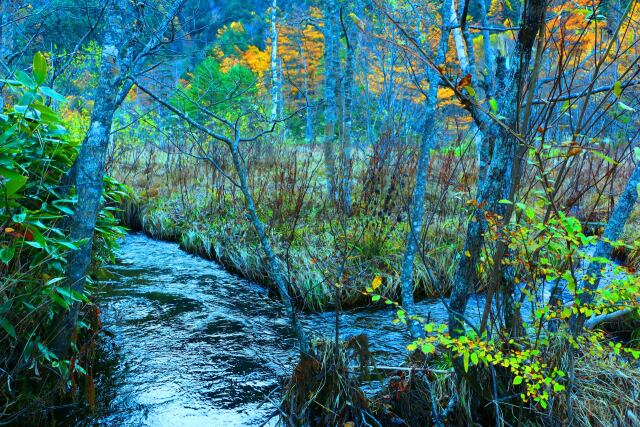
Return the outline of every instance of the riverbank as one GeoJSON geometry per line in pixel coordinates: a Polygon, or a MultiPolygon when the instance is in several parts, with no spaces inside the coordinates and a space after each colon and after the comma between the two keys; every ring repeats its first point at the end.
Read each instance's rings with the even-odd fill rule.
{"type": "MultiPolygon", "coordinates": [[[[205,201],[199,202],[197,198],[188,206],[183,206],[176,196],[167,201],[148,198],[144,196],[123,206],[122,218],[125,225],[133,230],[141,231],[153,238],[178,243],[184,251],[219,263],[235,274],[264,285],[273,290],[275,286],[267,270],[259,243],[250,225],[242,216],[242,212],[232,209],[211,213],[205,201]]],[[[288,241],[278,236],[287,235],[284,230],[272,230],[270,237],[283,263],[294,303],[301,309],[308,311],[319,311],[333,308],[335,295],[333,285],[336,281],[335,267],[341,264],[341,254],[335,252],[336,237],[326,230],[337,224],[320,224],[318,218],[311,215],[300,219],[294,238],[288,241]]],[[[349,233],[344,238],[349,239],[352,252],[345,263],[345,279],[340,294],[340,305],[344,308],[358,307],[373,304],[365,291],[375,277],[380,279],[380,295],[393,300],[399,300],[399,269],[402,263],[403,243],[406,236],[406,227],[398,222],[390,227],[374,222],[357,234],[349,233]]],[[[452,230],[442,230],[438,234],[444,252],[434,265],[427,267],[417,260],[414,275],[414,290],[417,298],[433,298],[449,292],[453,267],[444,257],[454,259],[461,240],[452,230]]],[[[349,219],[354,223],[368,221],[360,216],[349,219]]]]}
{"type": "MultiPolygon", "coordinates": [[[[237,208],[217,209],[213,212],[209,202],[203,198],[191,198],[187,205],[175,195],[166,199],[151,198],[143,192],[141,197],[133,198],[125,202],[121,216],[124,225],[135,231],[140,231],[152,238],[177,243],[187,252],[219,263],[228,270],[242,277],[264,285],[272,291],[276,288],[266,268],[263,252],[253,230],[237,208]]],[[[331,309],[335,306],[335,293],[332,285],[336,280],[335,265],[341,265],[340,255],[332,251],[336,237],[317,225],[318,218],[309,214],[296,221],[298,227],[292,240],[286,241],[281,236],[286,235],[285,230],[273,229],[270,236],[280,258],[283,262],[290,292],[297,308],[307,311],[319,311],[331,309]]],[[[339,292],[342,309],[372,305],[371,296],[365,292],[375,277],[380,279],[378,292],[384,300],[400,301],[400,272],[406,228],[402,223],[389,227],[374,224],[357,235],[351,234],[346,235],[354,249],[345,265],[347,279],[339,292]]],[[[416,260],[414,274],[414,294],[417,299],[436,298],[449,295],[461,242],[462,225],[455,217],[443,222],[434,222],[435,230],[429,233],[430,242],[428,246],[442,250],[425,253],[426,266],[420,257],[416,260]]],[[[615,254],[617,259],[632,271],[640,267],[640,251],[620,247],[615,254]]],[[[640,227],[629,226],[623,240],[634,243],[640,227]]],[[[640,211],[633,216],[632,223],[640,223],[640,211]]],[[[351,218],[354,223],[366,221],[363,217],[351,218]]],[[[477,291],[483,289],[481,282],[477,291]]],[[[599,232],[595,227],[591,232],[599,232]]]]}

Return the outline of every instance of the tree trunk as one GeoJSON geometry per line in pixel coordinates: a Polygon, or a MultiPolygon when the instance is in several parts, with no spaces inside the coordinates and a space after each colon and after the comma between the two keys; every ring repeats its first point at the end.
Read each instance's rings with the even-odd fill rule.
{"type": "Polygon", "coordinates": [[[279,101],[280,85],[280,81],[278,69],[278,40],[277,17],[277,0],[273,0],[271,8],[271,55],[270,59],[271,77],[271,112],[270,117],[273,123],[277,120],[278,116],[279,101]]]}
{"type": "MultiPolygon", "coordinates": [[[[437,99],[437,91],[440,75],[434,70],[429,70],[428,75],[429,86],[425,106],[425,116],[422,129],[421,141],[412,199],[409,215],[410,230],[407,234],[406,243],[401,272],[401,291],[402,305],[409,318],[408,325],[411,336],[415,339],[423,335],[419,323],[412,318],[415,314],[413,278],[414,262],[419,244],[419,239],[422,231],[425,197],[427,185],[427,174],[434,135],[434,127],[437,99]]],[[[446,54],[450,32],[448,28],[443,26],[436,58],[436,64],[443,64],[446,54]]],[[[448,22],[450,18],[452,0],[445,0],[442,5],[441,11],[443,18],[443,22],[448,22]]]]}
{"type": "Polygon", "coordinates": [[[256,209],[255,203],[247,182],[247,176],[243,161],[239,152],[238,142],[236,141],[229,146],[231,151],[233,163],[235,170],[238,175],[240,187],[244,197],[249,218],[258,236],[261,245],[266,255],[271,270],[272,278],[276,284],[277,289],[291,323],[293,330],[297,337],[299,346],[299,350],[301,354],[309,354],[310,350],[309,344],[304,330],[298,318],[282,274],[279,261],[270,243],[256,209]]]}
{"type": "Polygon", "coordinates": [[[459,21],[455,0],[452,0],[449,5],[449,20],[443,20],[443,22],[449,22],[450,27],[452,30],[455,47],[461,70],[463,74],[469,73],[469,65],[470,65],[466,47],[459,21]]]}
{"type": "MultiPolygon", "coordinates": [[[[126,8],[117,1],[110,7],[107,31],[104,36],[102,52],[102,61],[98,86],[94,98],[94,108],[91,115],[90,125],[75,163],[75,184],[77,195],[76,209],[70,225],[70,236],[73,241],[85,240],[78,249],[69,253],[66,274],[67,281],[73,290],[83,293],[87,273],[91,260],[94,231],[103,188],[104,165],[114,113],[117,108],[117,97],[120,84],[119,71],[116,71],[123,39],[124,30],[122,20],[122,15],[126,8]]],[[[65,315],[53,343],[53,350],[60,357],[66,354],[69,345],[69,341],[78,317],[79,306],[76,302],[65,315]]]]}
{"type": "MultiPolygon", "coordinates": [[[[477,283],[477,265],[483,244],[486,225],[485,213],[504,213],[499,200],[507,198],[512,190],[512,176],[518,143],[510,133],[486,116],[476,111],[475,119],[481,122],[484,128],[483,137],[495,142],[491,161],[483,180],[478,182],[478,193],[473,218],[468,224],[465,243],[456,273],[450,301],[449,324],[449,333],[455,337],[464,333],[464,316],[469,294],[477,283]]],[[[498,100],[498,107],[508,126],[522,134],[527,134],[518,128],[520,113],[520,97],[529,68],[533,46],[543,25],[547,5],[546,0],[531,0],[526,3],[522,16],[521,28],[518,34],[514,56],[517,61],[505,80],[505,87],[516,89],[501,91],[498,100]]],[[[508,221],[509,217],[502,220],[508,221]]]]}
{"type": "MultiPolygon", "coordinates": [[[[593,257],[596,258],[611,258],[613,247],[604,240],[616,241],[620,238],[626,223],[637,202],[640,189],[640,161],[638,161],[628,181],[622,194],[618,200],[605,228],[602,238],[598,242],[593,257]]],[[[581,289],[587,291],[578,297],[580,305],[588,304],[592,302],[594,297],[593,292],[598,288],[605,265],[596,261],[591,261],[584,279],[581,284],[581,289]]],[[[577,332],[581,329],[585,322],[585,316],[582,314],[572,319],[572,326],[573,332],[577,332]]]]}
{"type": "Polygon", "coordinates": [[[298,51],[302,60],[303,70],[303,87],[305,103],[305,141],[309,143],[313,142],[314,136],[313,111],[311,104],[311,99],[309,77],[308,62],[303,42],[304,40],[304,32],[302,29],[298,47],[298,51]]]}
{"type": "Polygon", "coordinates": [[[353,32],[347,30],[351,28],[353,24],[345,23],[345,34],[347,41],[346,61],[343,78],[343,122],[342,149],[343,157],[342,186],[343,210],[347,216],[351,216],[352,208],[352,185],[351,181],[353,156],[352,135],[352,113],[355,51],[353,32]]]}
{"type": "Polygon", "coordinates": [[[336,5],[336,0],[327,0],[325,3],[325,18],[324,35],[325,43],[324,47],[325,77],[324,87],[325,103],[325,132],[323,145],[325,166],[327,193],[332,200],[337,200],[336,178],[335,153],[334,143],[336,130],[337,116],[337,73],[340,66],[338,54],[339,43],[337,31],[336,18],[338,11],[336,5]]]}

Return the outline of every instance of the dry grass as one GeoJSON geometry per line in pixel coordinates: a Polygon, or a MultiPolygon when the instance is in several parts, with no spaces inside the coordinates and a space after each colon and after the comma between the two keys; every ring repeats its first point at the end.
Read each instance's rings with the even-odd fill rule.
{"type": "Polygon", "coordinates": [[[576,360],[575,379],[575,393],[569,409],[566,397],[556,402],[557,409],[560,414],[573,412],[574,425],[587,427],[598,426],[640,426],[640,364],[634,361],[624,362],[618,357],[612,357],[605,359],[584,355],[576,360]]]}

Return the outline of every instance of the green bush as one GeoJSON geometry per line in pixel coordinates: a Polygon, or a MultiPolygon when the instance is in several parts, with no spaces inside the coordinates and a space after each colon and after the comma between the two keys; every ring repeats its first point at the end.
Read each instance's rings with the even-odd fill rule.
{"type": "MultiPolygon", "coordinates": [[[[16,79],[4,81],[15,94],[16,103],[0,115],[0,278],[0,349],[0,369],[9,377],[1,382],[11,390],[14,382],[24,378],[26,369],[39,377],[43,369],[56,371],[64,380],[69,378],[69,365],[77,372],[84,373],[82,366],[58,359],[48,348],[56,318],[76,302],[89,303],[90,289],[83,293],[74,292],[65,282],[66,255],[77,247],[80,242],[70,240],[67,219],[74,214],[75,196],[72,187],[64,182],[78,152],[78,141],[72,140],[61,118],[47,103],[47,98],[63,103],[65,98],[43,84],[47,74],[46,59],[38,52],[34,58],[32,76],[22,72],[16,73],[16,79]]],[[[96,230],[95,259],[97,264],[112,259],[117,240],[125,232],[114,217],[115,210],[130,190],[110,178],[106,178],[103,207],[99,214],[96,230]]],[[[82,322],[80,327],[89,327],[82,322]]]]}

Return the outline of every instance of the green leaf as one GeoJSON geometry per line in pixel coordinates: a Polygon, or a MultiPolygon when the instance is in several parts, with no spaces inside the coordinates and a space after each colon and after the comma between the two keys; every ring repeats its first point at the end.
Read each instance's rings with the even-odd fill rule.
{"type": "Polygon", "coordinates": [[[421,347],[422,352],[426,354],[430,354],[435,352],[435,347],[433,344],[429,343],[423,343],[421,347]]]}
{"type": "Polygon", "coordinates": [[[47,86],[42,86],[38,89],[42,94],[60,102],[66,102],[66,98],[51,88],[47,86]]]}
{"type": "Polygon", "coordinates": [[[496,114],[498,110],[498,104],[495,98],[490,98],[488,102],[489,102],[491,108],[494,114],[496,114]]]}
{"type": "Polygon", "coordinates": [[[41,243],[34,241],[25,241],[26,244],[33,247],[38,249],[42,249],[44,247],[41,243]]]}
{"type": "Polygon", "coordinates": [[[26,212],[21,212],[23,213],[15,214],[12,217],[12,221],[16,223],[21,224],[25,221],[27,216],[26,212]]]}
{"type": "Polygon", "coordinates": [[[45,82],[47,77],[47,64],[46,60],[44,56],[41,52],[35,52],[33,59],[33,75],[37,84],[39,85],[45,82]]]}
{"type": "Polygon", "coordinates": [[[381,295],[373,295],[372,297],[372,301],[374,302],[379,301],[381,297],[379,296],[381,295]]]}
{"type": "Polygon", "coordinates": [[[1,249],[0,250],[0,261],[6,265],[10,264],[9,263],[13,258],[15,254],[15,246],[9,246],[1,249]]]}
{"type": "Polygon", "coordinates": [[[607,156],[601,152],[596,150],[591,150],[590,152],[594,155],[614,165],[618,165],[620,163],[618,162],[617,162],[613,159],[611,157],[607,156]]]}
{"type": "Polygon", "coordinates": [[[519,375],[514,378],[513,383],[514,385],[518,385],[522,383],[523,381],[523,377],[519,375]]]}
{"type": "Polygon", "coordinates": [[[9,137],[15,133],[16,129],[16,125],[14,125],[9,128],[1,135],[0,136],[0,144],[4,144],[8,139],[9,137]]]}
{"type": "Polygon", "coordinates": [[[55,277],[57,278],[50,279],[50,280],[46,282],[46,286],[59,282],[65,279],[63,278],[65,277],[55,277]]]}
{"type": "Polygon", "coordinates": [[[626,104],[621,101],[619,101],[618,104],[621,109],[626,111],[635,112],[636,110],[630,106],[626,104]]]}
{"type": "Polygon", "coordinates": [[[63,240],[57,240],[57,243],[62,246],[66,247],[67,249],[74,250],[78,250],[78,248],[76,245],[71,242],[63,240]]]}
{"type": "Polygon", "coordinates": [[[621,96],[622,90],[621,82],[620,81],[616,81],[613,86],[613,92],[618,99],[621,96]]]}
{"type": "Polygon", "coordinates": [[[36,85],[35,81],[29,75],[24,72],[20,70],[15,73],[15,75],[17,80],[24,86],[25,86],[30,89],[34,89],[36,85]]]}
{"type": "Polygon", "coordinates": [[[465,352],[463,355],[463,363],[465,372],[468,372],[469,364],[469,353],[465,352]]]}
{"type": "Polygon", "coordinates": [[[69,215],[74,215],[74,211],[68,207],[65,206],[60,204],[56,204],[54,201],[54,206],[60,211],[69,215]]]}
{"type": "Polygon", "coordinates": [[[474,88],[469,85],[465,86],[462,88],[473,98],[477,98],[476,92],[474,88]]]}
{"type": "Polygon", "coordinates": [[[0,189],[4,188],[6,198],[13,195],[24,186],[27,181],[27,178],[12,170],[4,168],[0,168],[0,189]]]}
{"type": "Polygon", "coordinates": [[[65,309],[69,309],[69,305],[66,300],[65,300],[60,296],[56,293],[53,292],[49,294],[49,295],[52,300],[60,306],[64,308],[65,309]]]}
{"type": "Polygon", "coordinates": [[[8,320],[4,318],[0,318],[0,325],[12,338],[17,339],[17,335],[15,329],[8,320]]]}
{"type": "Polygon", "coordinates": [[[471,362],[475,365],[477,365],[479,360],[477,353],[476,354],[475,352],[471,354],[471,362]]]}

